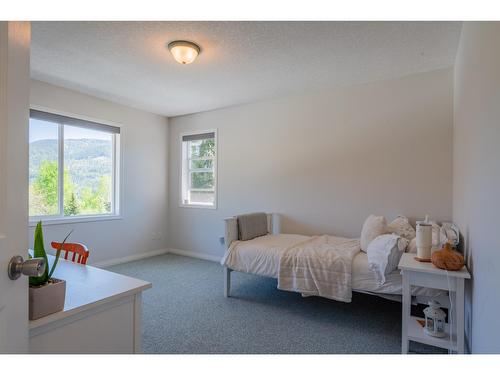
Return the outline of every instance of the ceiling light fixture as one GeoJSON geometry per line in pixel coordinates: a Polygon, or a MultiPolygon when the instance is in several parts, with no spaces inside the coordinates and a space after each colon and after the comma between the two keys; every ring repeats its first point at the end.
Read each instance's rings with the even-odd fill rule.
{"type": "Polygon", "coordinates": [[[188,41],[178,40],[177,41],[173,41],[168,44],[168,48],[171,53],[177,62],[181,64],[189,64],[195,61],[200,52],[200,47],[194,43],[188,41]]]}

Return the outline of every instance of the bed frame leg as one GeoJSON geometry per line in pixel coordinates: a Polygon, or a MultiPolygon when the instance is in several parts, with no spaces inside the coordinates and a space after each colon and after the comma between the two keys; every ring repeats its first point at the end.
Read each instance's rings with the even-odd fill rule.
{"type": "Polygon", "coordinates": [[[224,297],[230,297],[231,275],[231,271],[233,271],[227,267],[224,267],[224,297]]]}

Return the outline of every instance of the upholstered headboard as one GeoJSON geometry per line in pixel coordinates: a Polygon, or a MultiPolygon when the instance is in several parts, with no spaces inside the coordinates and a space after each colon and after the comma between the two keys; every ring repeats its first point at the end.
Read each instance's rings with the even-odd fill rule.
{"type": "MultiPolygon", "coordinates": [[[[238,217],[235,216],[224,219],[225,225],[224,241],[226,249],[230,246],[232,242],[238,240],[238,223],[237,218],[238,217]]],[[[267,213],[267,225],[268,233],[273,234],[277,234],[281,233],[281,215],[274,213],[267,213]]]]}

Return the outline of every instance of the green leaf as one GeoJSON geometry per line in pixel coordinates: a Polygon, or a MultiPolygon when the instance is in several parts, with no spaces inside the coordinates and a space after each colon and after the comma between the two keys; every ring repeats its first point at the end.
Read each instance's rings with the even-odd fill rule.
{"type": "Polygon", "coordinates": [[[62,250],[66,241],[73,231],[72,229],[64,239],[59,249],[57,249],[56,254],[55,260],[53,264],[49,274],[48,275],[48,279],[50,279],[52,275],[55,270],[57,264],[62,250]]]}
{"type": "Polygon", "coordinates": [[[44,243],[42,226],[42,222],[40,220],[35,228],[34,237],[34,252],[33,256],[36,258],[41,257],[39,258],[44,258],[46,266],[45,270],[43,275],[39,277],[29,277],[29,284],[33,286],[41,285],[46,283],[49,279],[48,268],[48,262],[47,255],[44,248],[44,243]]]}

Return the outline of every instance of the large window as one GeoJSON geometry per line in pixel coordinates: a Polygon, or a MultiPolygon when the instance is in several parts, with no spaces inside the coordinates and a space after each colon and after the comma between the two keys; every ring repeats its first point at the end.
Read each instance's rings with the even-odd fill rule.
{"type": "Polygon", "coordinates": [[[31,220],[44,219],[65,219],[71,217],[79,217],[110,216],[119,214],[118,198],[119,194],[119,146],[120,128],[95,122],[78,119],[31,109],[29,129],[29,215],[31,220]]]}
{"type": "Polygon", "coordinates": [[[182,171],[181,182],[181,206],[212,208],[216,208],[216,165],[217,143],[216,131],[205,131],[205,132],[185,134],[181,135],[182,151],[182,163],[181,167],[182,171]]]}

